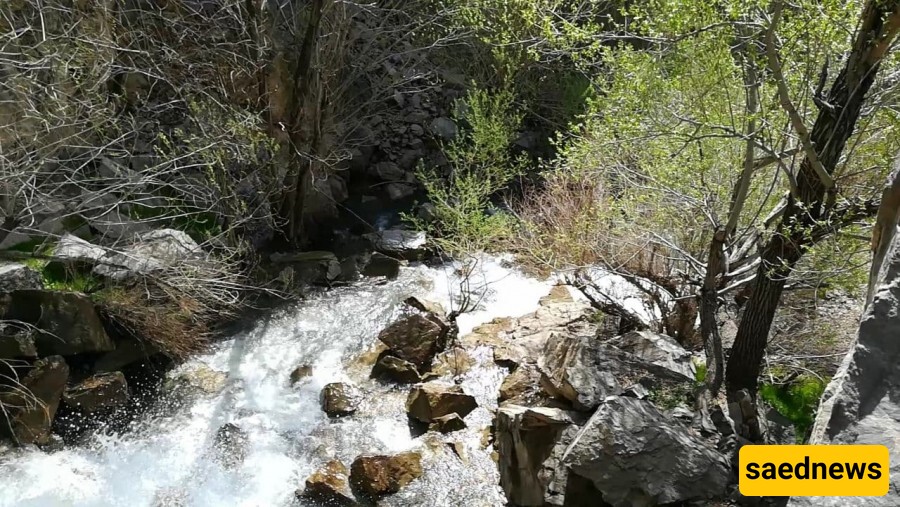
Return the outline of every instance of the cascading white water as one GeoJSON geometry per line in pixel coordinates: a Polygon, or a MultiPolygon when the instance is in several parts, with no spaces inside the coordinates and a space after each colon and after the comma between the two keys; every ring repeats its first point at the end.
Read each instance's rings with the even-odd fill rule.
{"type": "MultiPolygon", "coordinates": [[[[336,457],[349,464],[358,454],[444,446],[431,435],[412,438],[403,406],[406,390],[353,377],[367,395],[357,415],[331,421],[320,411],[318,395],[327,382],[348,380],[347,362],[375,343],[377,333],[397,316],[406,296],[420,295],[448,306],[458,284],[452,269],[405,268],[398,280],[382,284],[364,284],[329,291],[278,316],[259,323],[253,330],[218,344],[214,350],[185,364],[184,369],[203,364],[228,374],[224,390],[142,420],[126,433],[117,435],[98,433],[82,445],[50,453],[26,449],[0,457],[0,506],[257,506],[262,507],[296,505],[294,493],[313,470],[328,459],[336,457]],[[213,445],[217,430],[225,423],[234,423],[249,436],[249,450],[240,465],[229,468],[214,458],[213,445]],[[287,376],[299,364],[312,364],[315,372],[309,381],[292,388],[287,376]]],[[[426,475],[386,501],[387,505],[503,505],[494,464],[478,444],[481,428],[489,424],[502,372],[491,363],[489,350],[475,350],[478,363],[462,380],[463,389],[477,398],[481,407],[467,417],[469,429],[453,437],[463,446],[466,457],[425,459],[426,475]]],[[[551,283],[530,279],[502,267],[496,259],[486,259],[476,272],[475,285],[488,287],[480,310],[462,316],[459,321],[461,335],[497,316],[519,316],[533,311],[551,283]]]]}

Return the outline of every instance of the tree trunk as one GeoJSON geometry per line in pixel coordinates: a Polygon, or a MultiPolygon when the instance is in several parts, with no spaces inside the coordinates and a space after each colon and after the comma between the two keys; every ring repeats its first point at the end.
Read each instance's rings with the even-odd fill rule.
{"type": "Polygon", "coordinates": [[[848,139],[854,130],[867,94],[875,78],[880,64],[900,28],[900,1],[868,0],[863,9],[860,26],[845,64],[826,97],[821,98],[818,116],[809,137],[815,152],[804,157],[797,179],[797,195],[789,197],[787,209],[776,226],[774,235],[763,248],[755,286],[744,313],[727,366],[726,385],[729,397],[745,388],[754,396],[771,326],[788,276],[810,245],[807,232],[816,224],[829,220],[834,189],[829,189],[818,176],[814,166],[816,160],[829,175],[833,174],[848,139]]]}

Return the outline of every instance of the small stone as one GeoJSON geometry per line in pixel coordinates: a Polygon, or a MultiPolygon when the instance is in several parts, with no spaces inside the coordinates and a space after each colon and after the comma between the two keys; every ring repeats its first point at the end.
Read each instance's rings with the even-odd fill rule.
{"type": "Polygon", "coordinates": [[[350,480],[353,487],[366,496],[376,498],[383,495],[395,493],[414,480],[422,476],[421,455],[417,452],[410,451],[391,456],[384,455],[362,456],[356,458],[351,466],[350,480]]]}
{"type": "Polygon", "coordinates": [[[429,430],[433,431],[437,431],[444,434],[453,432],[465,429],[467,426],[463,419],[457,413],[453,413],[447,415],[435,418],[433,422],[429,425],[429,430]]]}
{"type": "Polygon", "coordinates": [[[302,380],[309,378],[313,373],[313,366],[306,364],[297,367],[291,372],[290,377],[291,385],[295,385],[302,380]]]}
{"type": "Polygon", "coordinates": [[[340,382],[326,384],[321,393],[321,405],[324,412],[331,417],[338,417],[350,415],[356,411],[360,402],[360,395],[357,389],[353,386],[349,384],[340,382]]]}
{"type": "Polygon", "coordinates": [[[299,500],[310,500],[319,504],[331,506],[350,506],[358,504],[352,496],[350,488],[347,468],[338,460],[331,460],[314,472],[305,482],[305,490],[296,494],[299,500]]]}

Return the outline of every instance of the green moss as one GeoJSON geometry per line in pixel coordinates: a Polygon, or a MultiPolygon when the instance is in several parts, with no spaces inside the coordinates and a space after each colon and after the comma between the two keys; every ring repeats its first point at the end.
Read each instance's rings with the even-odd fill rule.
{"type": "Polygon", "coordinates": [[[765,383],[761,385],[759,392],[760,397],[769,404],[777,411],[793,423],[799,439],[804,437],[813,424],[818,403],[826,386],[824,381],[816,377],[805,375],[788,384],[782,385],[769,384],[765,383]]]}

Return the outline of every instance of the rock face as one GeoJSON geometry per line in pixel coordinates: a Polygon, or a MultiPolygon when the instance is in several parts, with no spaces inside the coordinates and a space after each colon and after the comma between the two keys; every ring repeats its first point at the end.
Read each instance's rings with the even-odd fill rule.
{"type": "MultiPolygon", "coordinates": [[[[605,501],[615,507],[648,506],[721,497],[730,481],[730,465],[723,456],[694,437],[681,425],[669,421],[652,403],[632,398],[613,397],[603,403],[571,442],[562,459],[569,472],[590,481],[605,501]]],[[[578,500],[567,495],[567,503],[578,500]]]]}
{"type": "Polygon", "coordinates": [[[34,362],[33,368],[20,382],[30,395],[23,395],[21,391],[0,393],[3,404],[8,407],[12,407],[8,415],[0,414],[0,432],[7,433],[16,441],[20,443],[44,444],[49,442],[51,425],[56,412],[69,375],[69,369],[61,356],[50,356],[34,362]]]}
{"type": "Polygon", "coordinates": [[[342,272],[341,265],[334,253],[325,251],[310,251],[306,252],[276,253],[269,256],[274,264],[286,264],[291,268],[295,281],[310,284],[326,284],[339,278],[342,272]]]}
{"type": "Polygon", "coordinates": [[[23,264],[17,263],[8,263],[0,265],[0,292],[10,292],[15,290],[28,289],[39,289],[43,288],[41,275],[36,271],[23,264]]]}
{"type": "Polygon", "coordinates": [[[614,346],[600,342],[592,336],[579,336],[558,334],[548,340],[538,364],[543,372],[542,385],[547,393],[570,402],[576,410],[591,411],[600,405],[607,396],[620,394],[628,387],[645,378],[661,386],[675,386],[689,384],[693,379],[670,369],[647,362],[614,346]]]}
{"type": "Polygon", "coordinates": [[[874,297],[863,313],[855,345],[850,350],[824,393],[810,438],[810,444],[870,444],[887,445],[890,452],[891,486],[887,495],[882,497],[796,497],[791,500],[791,506],[892,506],[900,504],[900,339],[900,273],[900,238],[895,235],[886,255],[883,266],[870,282],[874,291],[874,297]]]}
{"type": "Polygon", "coordinates": [[[302,492],[298,491],[297,497],[301,500],[308,500],[320,505],[339,507],[357,505],[350,488],[347,468],[338,460],[331,460],[318,469],[306,479],[305,488],[302,492]]]}
{"type": "Polygon", "coordinates": [[[108,352],[114,349],[115,345],[105,331],[93,304],[88,297],[80,293],[37,290],[18,290],[5,295],[0,301],[0,307],[5,306],[4,319],[20,321],[34,326],[38,329],[34,337],[36,348],[41,356],[58,355],[73,355],[88,352],[108,352]]]}
{"type": "Polygon", "coordinates": [[[451,414],[456,414],[463,418],[477,407],[477,403],[473,396],[465,394],[459,386],[434,383],[426,383],[415,388],[411,391],[407,399],[407,411],[411,417],[425,423],[430,423],[441,417],[451,414]]]}
{"type": "Polygon", "coordinates": [[[668,336],[648,331],[634,331],[612,339],[608,343],[645,361],[665,368],[690,378],[694,378],[695,370],[691,353],[686,350],[672,338],[668,336]]]}
{"type": "Polygon", "coordinates": [[[445,434],[465,429],[467,426],[461,416],[455,412],[447,415],[435,418],[433,422],[429,425],[429,430],[436,431],[445,434]]]}
{"type": "Polygon", "coordinates": [[[121,372],[96,374],[74,386],[68,387],[63,394],[63,400],[68,406],[90,413],[105,409],[123,405],[128,401],[129,395],[126,379],[121,372]]]}
{"type": "Polygon", "coordinates": [[[330,417],[339,417],[349,415],[356,411],[360,402],[360,394],[356,388],[352,385],[340,382],[334,382],[326,385],[322,390],[320,400],[323,411],[330,417]]]}
{"type": "Polygon", "coordinates": [[[500,387],[499,396],[499,401],[504,402],[508,401],[520,405],[530,405],[540,397],[541,392],[540,387],[541,373],[535,365],[527,364],[522,364],[506,377],[500,387]]]}
{"type": "Polygon", "coordinates": [[[380,332],[378,339],[387,345],[396,356],[412,363],[418,367],[428,366],[436,354],[443,350],[448,329],[438,319],[433,316],[415,313],[396,321],[380,332]]]}
{"type": "Polygon", "coordinates": [[[420,382],[421,378],[414,364],[394,356],[384,355],[378,361],[372,369],[372,377],[379,378],[388,379],[398,383],[413,384],[420,382]]]}
{"type": "Polygon", "coordinates": [[[548,459],[565,431],[572,423],[570,417],[561,410],[547,407],[531,408],[513,405],[509,405],[500,408],[497,412],[494,425],[499,456],[500,483],[511,505],[526,506],[545,506],[545,494],[552,479],[554,463],[547,463],[548,459]]]}
{"type": "Polygon", "coordinates": [[[37,353],[33,333],[29,330],[24,330],[7,328],[0,331],[0,358],[9,359],[27,357],[36,357],[37,353]]]}
{"type": "Polygon", "coordinates": [[[352,463],[350,477],[351,485],[363,495],[373,498],[388,494],[396,493],[403,487],[422,475],[421,455],[417,452],[406,452],[391,456],[384,455],[366,456],[360,456],[352,463]]]}

